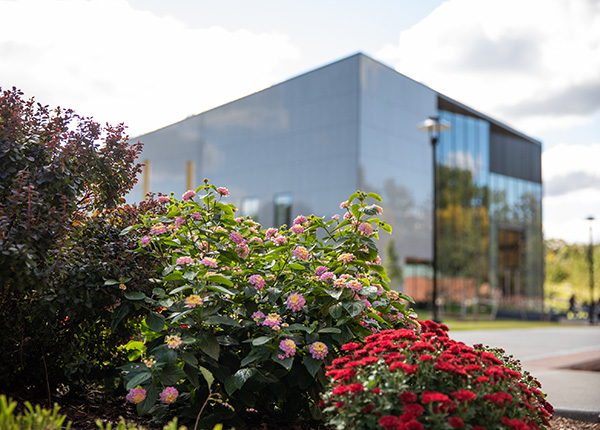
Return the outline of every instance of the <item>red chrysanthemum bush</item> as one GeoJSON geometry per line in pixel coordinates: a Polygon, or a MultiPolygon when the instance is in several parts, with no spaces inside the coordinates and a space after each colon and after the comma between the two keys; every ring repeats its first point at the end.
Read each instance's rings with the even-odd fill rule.
{"type": "Polygon", "coordinates": [[[527,372],[522,370],[518,361],[504,355],[504,351],[478,345],[471,347],[449,338],[446,326],[429,321],[421,322],[421,332],[406,329],[381,331],[366,338],[363,343],[347,343],[342,348],[347,354],[334,360],[328,368],[327,375],[332,378],[332,383],[322,402],[329,423],[340,429],[463,429],[542,429],[549,425],[553,410],[541,391],[539,382],[527,372]]]}

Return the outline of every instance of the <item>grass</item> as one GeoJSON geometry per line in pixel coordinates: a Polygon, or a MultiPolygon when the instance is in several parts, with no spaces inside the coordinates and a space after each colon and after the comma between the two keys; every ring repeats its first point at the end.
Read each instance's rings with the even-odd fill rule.
{"type": "MultiPolygon", "coordinates": [[[[548,327],[556,327],[561,325],[556,322],[538,321],[506,320],[489,320],[484,316],[477,320],[468,319],[462,320],[455,317],[442,315],[441,319],[443,323],[449,327],[451,331],[464,330],[484,330],[525,328],[548,327]]],[[[431,313],[426,311],[418,311],[418,316],[420,320],[431,319],[431,313]]]]}

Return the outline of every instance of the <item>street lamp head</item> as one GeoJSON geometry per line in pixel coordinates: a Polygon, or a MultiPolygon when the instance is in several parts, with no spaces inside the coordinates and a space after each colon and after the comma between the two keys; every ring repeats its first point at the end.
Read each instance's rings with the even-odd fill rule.
{"type": "Polygon", "coordinates": [[[416,127],[421,131],[426,131],[433,134],[438,134],[441,132],[451,129],[451,125],[449,122],[439,118],[440,117],[430,117],[421,123],[416,127]]]}

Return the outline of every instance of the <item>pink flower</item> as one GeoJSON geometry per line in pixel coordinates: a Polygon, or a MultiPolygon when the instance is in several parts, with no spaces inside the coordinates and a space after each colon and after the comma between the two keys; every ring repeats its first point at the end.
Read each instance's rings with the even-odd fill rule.
{"type": "Polygon", "coordinates": [[[134,404],[138,404],[145,400],[146,396],[146,390],[143,388],[139,387],[137,388],[131,389],[127,395],[126,396],[126,400],[134,404]]]}
{"type": "Polygon", "coordinates": [[[324,273],[326,272],[328,268],[325,266],[318,266],[315,271],[315,275],[319,277],[324,273]]]}
{"type": "Polygon", "coordinates": [[[340,209],[345,209],[349,207],[349,202],[347,201],[343,202],[339,205],[340,209]]]}
{"type": "Polygon", "coordinates": [[[210,267],[216,268],[217,267],[217,263],[216,259],[209,257],[205,257],[199,262],[205,266],[210,267]]]}
{"type": "Polygon", "coordinates": [[[306,217],[301,215],[295,218],[293,222],[294,225],[301,224],[305,222],[306,222],[306,217]]]}
{"type": "Polygon", "coordinates": [[[150,234],[153,235],[158,234],[162,234],[167,232],[167,227],[162,223],[158,223],[154,225],[153,225],[150,231],[150,234]]]}
{"type": "Polygon", "coordinates": [[[320,280],[324,282],[328,282],[327,281],[335,278],[335,276],[333,272],[331,272],[327,271],[320,276],[320,280]]]}
{"type": "Polygon", "coordinates": [[[166,404],[171,404],[175,402],[179,394],[177,389],[173,387],[166,387],[160,394],[160,401],[166,404]]]}
{"type": "Polygon", "coordinates": [[[182,342],[181,338],[177,335],[170,335],[165,338],[165,341],[169,349],[177,349],[182,343],[182,342]]]}
{"type": "Polygon", "coordinates": [[[281,316],[276,313],[269,313],[269,314],[261,324],[270,327],[275,330],[279,330],[282,320],[281,316]]]}
{"type": "Polygon", "coordinates": [[[269,239],[278,233],[278,229],[274,228],[270,228],[266,231],[265,235],[267,239],[269,239]]]}
{"type": "Polygon", "coordinates": [[[236,251],[237,255],[241,258],[246,258],[249,253],[249,247],[245,243],[241,243],[243,244],[239,244],[236,248],[236,251]]]}
{"type": "Polygon", "coordinates": [[[295,355],[296,349],[296,345],[294,341],[290,339],[285,339],[280,342],[279,348],[285,353],[285,355],[281,354],[278,357],[283,360],[283,359],[291,357],[295,355]]]}
{"type": "Polygon", "coordinates": [[[235,232],[231,232],[229,236],[230,240],[231,240],[237,244],[242,244],[246,242],[242,235],[238,232],[234,231],[235,232]]]}
{"type": "Polygon", "coordinates": [[[182,226],[185,222],[185,218],[184,218],[180,216],[176,218],[175,223],[174,223],[176,227],[178,227],[182,226]]]}
{"type": "Polygon", "coordinates": [[[358,231],[363,235],[368,237],[372,235],[374,230],[373,229],[372,225],[369,223],[360,223],[358,227],[358,231]]]}
{"type": "Polygon", "coordinates": [[[217,189],[217,193],[224,197],[228,197],[229,196],[229,192],[227,188],[222,187],[218,187],[217,189]]]}
{"type": "Polygon", "coordinates": [[[253,313],[251,317],[256,322],[257,322],[261,319],[266,317],[265,316],[264,313],[260,311],[257,311],[253,313]]]}
{"type": "Polygon", "coordinates": [[[297,234],[301,234],[304,233],[304,228],[302,225],[298,224],[294,224],[290,229],[293,233],[297,234]]]}
{"type": "Polygon", "coordinates": [[[188,308],[193,308],[204,303],[202,299],[199,295],[193,294],[185,298],[184,302],[188,308]]]}
{"type": "Polygon", "coordinates": [[[200,220],[202,216],[200,212],[192,212],[191,214],[190,212],[190,217],[196,220],[200,220]]]}
{"type": "Polygon", "coordinates": [[[328,352],[328,347],[322,342],[318,341],[313,343],[310,347],[310,354],[311,352],[313,358],[318,359],[323,359],[327,356],[328,352]]]}
{"type": "Polygon", "coordinates": [[[192,198],[196,196],[196,192],[192,190],[187,190],[182,196],[182,200],[186,201],[191,199],[192,198]]]}
{"type": "Polygon", "coordinates": [[[287,237],[283,236],[277,236],[272,239],[273,243],[274,243],[277,245],[279,245],[286,244],[288,240],[287,237]]]}
{"type": "Polygon", "coordinates": [[[182,265],[193,264],[194,260],[191,257],[187,256],[182,256],[184,257],[179,257],[176,262],[177,265],[182,265]]]}
{"type": "Polygon", "coordinates": [[[304,261],[305,261],[309,259],[309,253],[307,249],[305,247],[301,246],[297,246],[294,251],[294,255],[298,258],[304,261]]]}
{"type": "Polygon", "coordinates": [[[336,214],[332,216],[332,219],[336,221],[339,221],[340,217],[340,215],[338,214],[336,214]]]}
{"type": "Polygon", "coordinates": [[[294,311],[298,311],[305,305],[306,301],[304,297],[301,294],[297,293],[293,293],[287,298],[286,303],[287,307],[291,310],[294,311]]]}
{"type": "Polygon", "coordinates": [[[353,279],[352,279],[345,284],[346,287],[356,292],[360,291],[362,288],[362,284],[360,281],[353,279]]]}
{"type": "Polygon", "coordinates": [[[265,282],[264,278],[260,275],[256,274],[249,276],[249,281],[257,290],[261,290],[265,286],[265,282]]]}
{"type": "Polygon", "coordinates": [[[159,196],[157,200],[158,203],[166,203],[170,201],[170,197],[168,196],[159,196]]]}
{"type": "Polygon", "coordinates": [[[144,236],[140,239],[140,243],[142,247],[146,247],[150,242],[150,236],[146,236],[148,235],[144,236]]]}
{"type": "Polygon", "coordinates": [[[337,261],[344,263],[342,264],[347,264],[352,261],[354,260],[354,255],[349,253],[342,253],[337,259],[337,261]]]}

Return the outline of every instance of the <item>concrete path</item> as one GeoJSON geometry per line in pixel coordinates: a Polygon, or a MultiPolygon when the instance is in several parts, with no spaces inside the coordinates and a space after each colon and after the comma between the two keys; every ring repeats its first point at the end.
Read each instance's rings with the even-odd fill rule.
{"type": "Polygon", "coordinates": [[[592,371],[592,369],[600,370],[600,326],[557,326],[559,327],[495,330],[449,331],[450,337],[468,345],[481,344],[501,348],[521,361],[523,368],[531,373],[542,385],[542,391],[548,395],[548,400],[554,407],[557,415],[595,422],[600,421],[600,371],[592,371]],[[573,367],[581,369],[588,370],[577,370],[573,367]]]}

